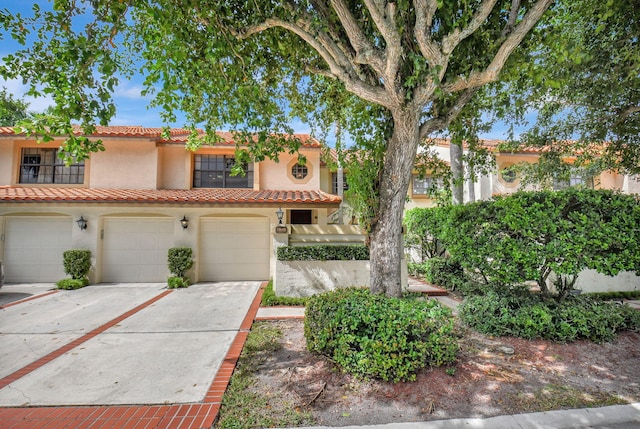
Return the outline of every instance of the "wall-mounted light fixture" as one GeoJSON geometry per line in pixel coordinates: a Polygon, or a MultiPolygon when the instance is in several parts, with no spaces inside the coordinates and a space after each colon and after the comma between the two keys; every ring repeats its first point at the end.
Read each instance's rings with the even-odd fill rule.
{"type": "Polygon", "coordinates": [[[81,214],[80,220],[79,218],[76,222],[77,223],[80,230],[85,230],[87,227],[87,222],[83,217],[81,214]]]}
{"type": "Polygon", "coordinates": [[[189,220],[185,217],[187,216],[183,216],[183,217],[180,221],[182,228],[186,230],[188,228],[189,220]]]}
{"type": "Polygon", "coordinates": [[[280,207],[276,212],[277,217],[279,222],[279,225],[282,225],[282,222],[284,213],[282,209],[280,207]]]}
{"type": "Polygon", "coordinates": [[[276,212],[279,224],[275,226],[275,232],[280,234],[284,234],[288,232],[287,226],[283,225],[282,221],[284,216],[284,211],[280,207],[276,212]]]}

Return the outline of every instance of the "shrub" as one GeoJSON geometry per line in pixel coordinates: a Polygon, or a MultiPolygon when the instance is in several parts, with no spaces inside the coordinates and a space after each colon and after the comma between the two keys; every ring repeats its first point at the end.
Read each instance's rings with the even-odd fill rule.
{"type": "Polygon", "coordinates": [[[425,278],[430,282],[439,286],[441,286],[451,290],[455,290],[457,285],[464,281],[464,274],[462,266],[457,262],[450,258],[439,257],[435,257],[425,261],[425,278]]]}
{"type": "Polygon", "coordinates": [[[75,280],[82,280],[86,278],[91,266],[91,250],[68,250],[63,253],[63,264],[65,273],[71,276],[75,280]]]}
{"type": "Polygon", "coordinates": [[[64,279],[57,282],[56,285],[58,289],[73,290],[81,288],[86,286],[90,283],[86,277],[81,279],[64,279]]]}
{"type": "Polygon", "coordinates": [[[552,300],[544,300],[537,296],[530,295],[525,292],[514,292],[510,294],[490,292],[486,295],[466,298],[458,310],[461,320],[469,326],[488,335],[501,336],[510,335],[529,339],[540,338],[563,342],[587,339],[596,342],[612,341],[617,332],[625,329],[640,330],[640,313],[628,306],[610,302],[603,302],[583,296],[571,297],[560,303],[552,300]]]}
{"type": "Polygon", "coordinates": [[[414,249],[418,251],[422,261],[428,258],[443,257],[446,251],[442,242],[437,233],[439,225],[446,219],[446,209],[442,208],[415,208],[406,212],[404,216],[403,223],[406,228],[406,232],[404,239],[406,247],[414,249]]]}
{"type": "Polygon", "coordinates": [[[311,297],[308,301],[305,316],[305,334],[308,350],[328,356],[346,371],[357,376],[395,381],[415,380],[417,371],[429,365],[436,366],[455,361],[458,345],[451,311],[434,300],[425,301],[407,300],[371,294],[368,289],[346,288],[311,297]]]}
{"type": "Polygon", "coordinates": [[[309,260],[317,260],[321,261],[336,260],[369,260],[369,249],[364,245],[340,245],[336,246],[328,245],[316,245],[312,246],[284,246],[277,248],[277,254],[278,260],[286,261],[309,260]]]}
{"type": "Polygon", "coordinates": [[[175,247],[168,250],[168,266],[171,273],[178,277],[184,277],[187,270],[188,270],[193,266],[192,253],[192,249],[188,247],[175,247]]]}
{"type": "Polygon", "coordinates": [[[190,282],[188,278],[179,277],[175,276],[173,276],[168,278],[168,288],[172,289],[175,288],[185,288],[189,286],[190,282]]]}

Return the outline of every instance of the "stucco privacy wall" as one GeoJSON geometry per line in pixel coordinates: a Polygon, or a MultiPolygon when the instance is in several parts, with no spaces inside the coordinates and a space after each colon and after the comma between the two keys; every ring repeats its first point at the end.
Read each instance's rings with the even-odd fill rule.
{"type": "MultiPolygon", "coordinates": [[[[370,261],[277,261],[276,249],[281,246],[338,245],[360,244],[364,243],[365,235],[360,227],[352,225],[288,225],[286,233],[273,233],[273,254],[272,261],[273,285],[276,296],[305,297],[341,288],[353,286],[370,286],[370,261]]],[[[402,259],[401,264],[401,281],[404,289],[408,288],[408,277],[406,261],[402,259]]]]}
{"type": "MultiPolygon", "coordinates": [[[[585,293],[640,291],[640,277],[633,272],[622,272],[615,276],[608,276],[597,272],[597,271],[588,269],[583,271],[579,274],[578,278],[574,287],[585,293]]],[[[554,278],[550,275],[549,286],[552,287],[554,278]]]]}
{"type": "MultiPolygon", "coordinates": [[[[307,297],[312,295],[350,286],[370,286],[370,261],[275,261],[274,291],[278,296],[301,297],[307,297]]],[[[408,283],[406,260],[401,260],[401,280],[403,289],[407,289],[408,283]]]]}

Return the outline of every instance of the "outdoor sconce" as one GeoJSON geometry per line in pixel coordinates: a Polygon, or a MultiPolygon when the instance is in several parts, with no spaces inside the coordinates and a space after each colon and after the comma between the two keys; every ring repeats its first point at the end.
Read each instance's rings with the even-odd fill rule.
{"type": "Polygon", "coordinates": [[[83,217],[81,214],[80,220],[79,218],[76,222],[77,223],[80,230],[85,230],[87,227],[87,222],[83,217]]]}
{"type": "Polygon", "coordinates": [[[277,233],[287,233],[288,231],[287,227],[281,223],[283,219],[284,213],[283,211],[280,207],[276,212],[277,217],[279,222],[275,229],[276,234],[277,233]]]}
{"type": "Polygon", "coordinates": [[[276,212],[277,217],[279,222],[279,225],[282,225],[282,222],[284,213],[282,209],[280,207],[276,212]]]}
{"type": "Polygon", "coordinates": [[[188,224],[189,222],[185,215],[180,221],[182,228],[186,230],[188,228],[188,224]]]}

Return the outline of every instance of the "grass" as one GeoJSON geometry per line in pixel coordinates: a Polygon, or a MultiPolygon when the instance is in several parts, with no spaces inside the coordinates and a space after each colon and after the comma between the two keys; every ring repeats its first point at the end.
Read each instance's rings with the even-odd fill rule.
{"type": "Polygon", "coordinates": [[[273,280],[270,280],[262,295],[261,306],[265,307],[274,306],[305,306],[308,298],[298,298],[282,296],[277,296],[273,289],[273,280]]]}
{"type": "Polygon", "coordinates": [[[617,396],[597,391],[592,391],[554,384],[549,384],[532,393],[521,393],[517,394],[516,401],[519,405],[518,409],[524,412],[539,412],[563,409],[586,408],[593,408],[614,405],[628,404],[628,402],[617,396]]]}
{"type": "Polygon", "coordinates": [[[282,336],[282,332],[272,324],[256,322],[252,327],[227,390],[223,397],[218,421],[214,427],[222,429],[245,429],[271,427],[289,427],[305,425],[313,425],[314,421],[310,414],[279,399],[272,403],[269,396],[258,392],[253,388],[258,381],[254,375],[259,366],[265,362],[270,354],[278,350],[281,346],[278,341],[282,336]]]}

